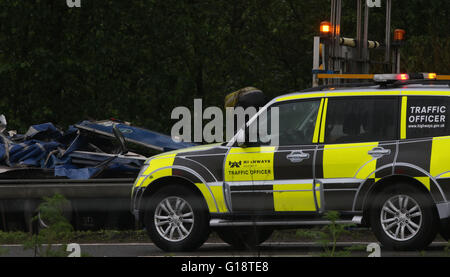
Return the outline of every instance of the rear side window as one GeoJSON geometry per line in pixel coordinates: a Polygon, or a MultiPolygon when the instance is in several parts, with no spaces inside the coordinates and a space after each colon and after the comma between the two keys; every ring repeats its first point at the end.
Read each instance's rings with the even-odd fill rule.
{"type": "Polygon", "coordinates": [[[406,121],[406,138],[420,138],[427,137],[446,136],[450,134],[448,121],[449,119],[449,97],[412,96],[408,96],[407,100],[406,121]]]}
{"type": "Polygon", "coordinates": [[[399,99],[396,97],[340,97],[338,98],[329,98],[326,117],[325,136],[325,143],[329,144],[334,143],[349,143],[378,141],[395,140],[398,136],[399,99]]]}

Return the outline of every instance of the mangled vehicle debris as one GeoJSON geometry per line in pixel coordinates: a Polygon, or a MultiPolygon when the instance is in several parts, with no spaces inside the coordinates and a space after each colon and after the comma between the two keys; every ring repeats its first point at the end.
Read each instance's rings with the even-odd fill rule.
{"type": "Polygon", "coordinates": [[[0,230],[32,229],[32,217],[38,212],[37,208],[43,197],[61,194],[69,200],[68,215],[75,228],[79,229],[106,228],[125,228],[133,225],[133,219],[129,212],[130,189],[142,165],[148,156],[161,152],[193,146],[192,143],[174,142],[170,136],[133,126],[128,123],[117,120],[91,121],[83,121],[63,131],[51,123],[32,125],[24,135],[7,129],[5,116],[0,116],[0,230]]]}

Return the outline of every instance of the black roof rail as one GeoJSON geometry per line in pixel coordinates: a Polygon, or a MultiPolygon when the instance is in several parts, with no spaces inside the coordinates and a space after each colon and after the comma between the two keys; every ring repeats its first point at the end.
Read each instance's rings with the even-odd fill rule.
{"type": "Polygon", "coordinates": [[[302,90],[299,92],[309,92],[327,90],[334,88],[350,88],[376,86],[381,89],[396,88],[405,85],[421,84],[430,85],[448,85],[450,88],[450,80],[423,79],[416,79],[412,80],[396,80],[392,82],[374,82],[376,81],[364,82],[352,83],[336,84],[324,85],[316,87],[312,87],[307,89],[302,90]]]}
{"type": "Polygon", "coordinates": [[[306,92],[319,91],[333,88],[337,88],[356,87],[361,87],[374,86],[378,85],[374,82],[372,81],[370,82],[362,82],[354,83],[336,84],[324,85],[316,87],[312,87],[307,89],[302,90],[301,92],[306,92]]]}

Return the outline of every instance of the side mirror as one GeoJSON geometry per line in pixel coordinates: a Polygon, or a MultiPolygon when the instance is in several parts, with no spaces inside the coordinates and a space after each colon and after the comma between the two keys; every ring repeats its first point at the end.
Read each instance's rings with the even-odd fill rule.
{"type": "Polygon", "coordinates": [[[125,139],[122,133],[119,129],[116,123],[115,125],[114,123],[113,128],[113,132],[120,145],[121,151],[120,149],[120,154],[124,154],[128,153],[128,148],[127,150],[125,139]]]}

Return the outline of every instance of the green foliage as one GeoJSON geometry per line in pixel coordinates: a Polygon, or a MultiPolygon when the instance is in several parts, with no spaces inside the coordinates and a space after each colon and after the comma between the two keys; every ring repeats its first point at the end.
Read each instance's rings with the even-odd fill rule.
{"type": "Polygon", "coordinates": [[[327,257],[348,256],[354,251],[364,251],[366,246],[358,245],[353,245],[349,247],[346,247],[342,250],[337,251],[337,243],[339,239],[345,235],[349,235],[348,228],[354,226],[351,224],[338,224],[337,222],[339,219],[339,213],[335,211],[330,211],[325,213],[324,218],[330,221],[330,224],[326,225],[320,229],[315,229],[307,230],[301,229],[297,230],[296,235],[303,238],[312,239],[316,241],[320,245],[321,245],[324,251],[321,256],[327,257]]]}
{"type": "Polygon", "coordinates": [[[21,232],[22,231],[6,232],[0,231],[0,244],[20,244],[30,239],[30,237],[31,237],[29,233],[21,232]]]}
{"type": "Polygon", "coordinates": [[[322,246],[324,250],[323,256],[331,257],[340,256],[346,256],[350,253],[349,250],[345,251],[337,251],[336,247],[338,239],[344,234],[350,232],[346,229],[353,225],[349,224],[339,224],[335,223],[339,220],[339,213],[335,211],[330,211],[325,213],[324,218],[332,222],[328,225],[324,226],[319,234],[319,239],[318,241],[322,246]]]}
{"type": "MultiPolygon", "coordinates": [[[[50,121],[63,127],[85,119],[119,118],[160,132],[169,133],[172,123],[169,116],[174,107],[184,105],[192,108],[192,98],[203,98],[205,106],[222,106],[225,94],[246,86],[254,86],[263,90],[268,98],[309,87],[311,83],[312,37],[317,34],[320,21],[329,19],[330,0],[284,1],[271,0],[227,1],[151,1],[133,0],[125,1],[105,0],[85,1],[81,8],[68,8],[64,0],[46,1],[2,0],[0,4],[0,78],[1,94],[0,111],[7,116],[10,127],[23,132],[29,125],[50,121]]],[[[402,64],[405,71],[434,71],[440,73],[449,73],[449,21],[450,1],[428,0],[425,9],[421,0],[393,0],[392,28],[406,28],[408,39],[403,49],[402,64]]],[[[352,37],[355,32],[356,1],[344,1],[342,33],[352,37]]],[[[384,9],[371,10],[370,38],[384,41],[384,9]]]]}
{"type": "Polygon", "coordinates": [[[44,202],[38,206],[39,214],[32,219],[38,223],[41,222],[45,222],[46,227],[39,230],[38,234],[32,235],[30,239],[24,242],[24,249],[34,249],[36,256],[47,257],[66,257],[67,255],[66,249],[67,245],[63,245],[59,247],[52,245],[59,241],[69,241],[73,239],[73,228],[69,221],[63,216],[64,208],[68,202],[62,195],[57,194],[52,197],[48,197],[44,198],[44,202]]]}
{"type": "MultiPolygon", "coordinates": [[[[89,231],[75,231],[71,233],[69,237],[71,241],[75,241],[79,243],[108,242],[151,242],[146,232],[142,230],[103,230],[93,231],[87,230],[89,231]]],[[[0,244],[21,244],[31,241],[32,235],[26,232],[4,232],[0,231],[0,244]]],[[[68,243],[67,234],[64,234],[55,239],[54,243],[68,243]]]]}
{"type": "Polygon", "coordinates": [[[310,239],[318,241],[317,240],[319,239],[321,230],[315,228],[310,230],[308,229],[300,229],[296,230],[296,236],[297,236],[304,239],[310,239]]]}

